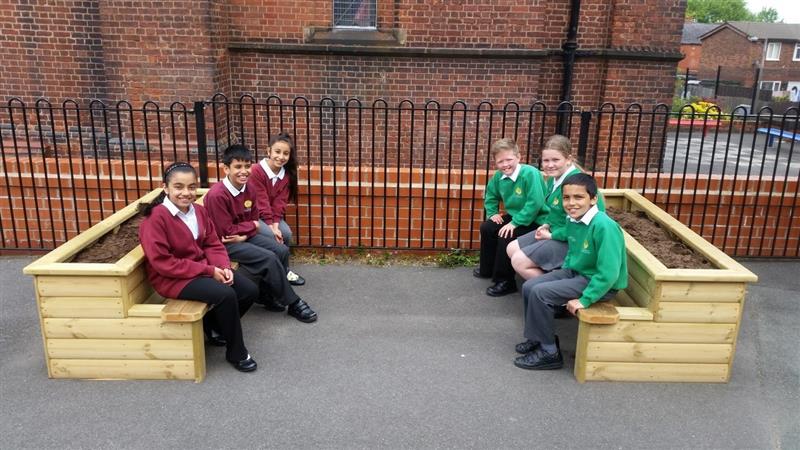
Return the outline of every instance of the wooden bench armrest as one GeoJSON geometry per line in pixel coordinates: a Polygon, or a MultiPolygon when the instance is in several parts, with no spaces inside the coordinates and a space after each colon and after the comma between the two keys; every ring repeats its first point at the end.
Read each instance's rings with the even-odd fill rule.
{"type": "Polygon", "coordinates": [[[619,320],[619,313],[615,307],[608,302],[604,301],[592,304],[589,308],[579,309],[577,317],[580,321],[592,324],[616,324],[619,320]]]}
{"type": "Polygon", "coordinates": [[[196,301],[172,299],[166,299],[164,308],[161,311],[161,318],[163,322],[194,322],[200,320],[208,310],[208,304],[196,301]]]}

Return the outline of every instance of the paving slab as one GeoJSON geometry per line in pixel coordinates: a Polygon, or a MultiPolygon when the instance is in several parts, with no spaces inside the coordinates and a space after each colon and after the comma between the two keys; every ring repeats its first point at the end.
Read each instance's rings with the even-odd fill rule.
{"type": "Polygon", "coordinates": [[[567,362],[563,371],[528,372],[513,366],[513,345],[521,340],[521,298],[519,293],[498,299],[482,294],[488,282],[471,277],[471,268],[441,269],[428,267],[345,265],[302,265],[295,267],[309,282],[297,292],[319,312],[319,322],[305,325],[285,315],[254,308],[243,320],[246,342],[260,369],[252,374],[240,374],[224,362],[222,348],[207,349],[208,373],[204,383],[173,381],[88,381],[47,379],[32,280],[20,272],[32,257],[0,257],[0,397],[4,410],[0,422],[0,448],[577,448],[800,448],[800,276],[800,261],[744,261],[761,279],[748,293],[732,376],[729,384],[577,383],[572,375],[577,320],[558,320],[558,329],[567,362]]]}

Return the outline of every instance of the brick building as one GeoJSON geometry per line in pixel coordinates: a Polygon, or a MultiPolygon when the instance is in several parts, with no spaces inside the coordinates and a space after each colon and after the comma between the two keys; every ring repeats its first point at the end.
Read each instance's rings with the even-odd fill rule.
{"type": "Polygon", "coordinates": [[[753,86],[755,69],[760,68],[759,84],[761,89],[770,90],[776,95],[788,95],[794,86],[800,89],[800,24],[745,22],[734,21],[722,24],[701,36],[702,45],[701,64],[701,77],[705,79],[714,79],[717,67],[722,66],[723,80],[739,83],[744,86],[753,86]]]}
{"type": "Polygon", "coordinates": [[[701,43],[700,36],[716,28],[719,24],[711,24],[692,22],[686,22],[684,25],[681,39],[680,52],[685,56],[682,60],[678,62],[678,69],[683,72],[689,68],[690,74],[698,71],[700,67],[701,43]]]}
{"type": "MultiPolygon", "coordinates": [[[[219,91],[233,98],[248,92],[260,99],[274,93],[286,98],[302,94],[315,101],[327,95],[339,101],[350,97],[400,99],[479,102],[516,100],[522,104],[538,99],[553,105],[560,100],[564,49],[570,18],[570,0],[523,2],[512,0],[449,1],[374,0],[274,1],[230,0],[121,1],[13,0],[1,6],[0,57],[9,63],[0,74],[1,97],[19,96],[24,98],[128,100],[135,104],[148,100],[164,103],[205,99],[219,91]]],[[[612,8],[602,0],[581,1],[578,25],[576,62],[572,89],[573,99],[580,106],[596,106],[604,102],[652,104],[670,99],[685,5],[681,0],[618,0],[612,8]]]]}

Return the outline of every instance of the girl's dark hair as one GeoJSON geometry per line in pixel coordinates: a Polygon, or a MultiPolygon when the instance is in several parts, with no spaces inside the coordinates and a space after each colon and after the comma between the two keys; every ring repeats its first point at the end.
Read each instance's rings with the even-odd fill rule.
{"type": "MultiPolygon", "coordinates": [[[[192,173],[196,178],[197,174],[193,166],[185,162],[175,162],[167,166],[165,170],[164,169],[163,180],[164,184],[168,184],[171,177],[176,173],[192,173]]],[[[153,208],[163,203],[163,201],[166,196],[166,192],[162,190],[162,191],[151,203],[140,203],[138,209],[141,214],[148,217],[151,213],[153,208]]]]}
{"type": "Polygon", "coordinates": [[[290,147],[289,161],[283,166],[289,176],[289,199],[296,202],[298,189],[297,170],[296,149],[294,141],[290,135],[287,132],[283,131],[270,138],[268,145],[271,152],[271,148],[276,142],[283,141],[290,147]]]}
{"type": "Polygon", "coordinates": [[[567,177],[562,183],[562,187],[568,185],[575,185],[584,186],[587,192],[591,198],[597,197],[598,193],[598,187],[595,180],[592,176],[585,173],[577,173],[567,177]]]}

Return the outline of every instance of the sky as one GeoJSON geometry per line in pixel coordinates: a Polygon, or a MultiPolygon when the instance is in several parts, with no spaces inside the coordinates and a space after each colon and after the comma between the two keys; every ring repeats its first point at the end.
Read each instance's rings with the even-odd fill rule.
{"type": "Polygon", "coordinates": [[[755,13],[759,12],[762,8],[773,8],[777,10],[779,18],[779,20],[783,20],[784,23],[796,23],[800,24],[800,7],[798,4],[798,0],[746,0],[747,5],[749,10],[755,13]]]}

